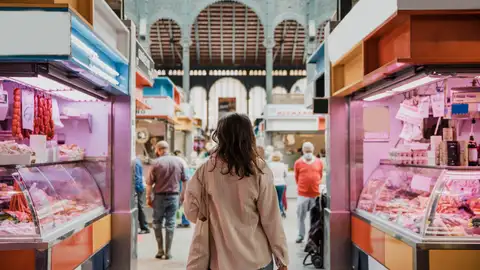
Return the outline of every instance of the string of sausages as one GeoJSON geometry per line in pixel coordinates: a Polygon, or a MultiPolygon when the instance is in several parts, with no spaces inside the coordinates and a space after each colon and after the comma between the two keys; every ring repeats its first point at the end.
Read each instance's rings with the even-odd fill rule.
{"type": "Polygon", "coordinates": [[[22,129],[22,116],[21,89],[15,88],[13,92],[14,94],[13,112],[12,125],[12,136],[20,140],[25,138],[29,138],[31,134],[38,135],[46,135],[48,140],[52,140],[55,134],[54,131],[54,123],[52,115],[52,100],[51,96],[39,91],[34,91],[34,130],[22,129]]]}

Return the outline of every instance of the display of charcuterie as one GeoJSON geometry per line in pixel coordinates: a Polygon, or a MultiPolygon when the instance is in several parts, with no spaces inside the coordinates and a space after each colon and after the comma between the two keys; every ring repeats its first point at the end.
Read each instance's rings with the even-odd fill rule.
{"type": "Polygon", "coordinates": [[[394,225],[423,236],[480,236],[480,171],[451,171],[440,168],[392,165],[379,165],[369,178],[360,196],[356,212],[363,213],[367,212],[379,219],[389,222],[394,225]]]}
{"type": "Polygon", "coordinates": [[[480,236],[480,173],[462,172],[447,174],[443,189],[434,208],[429,220],[426,233],[429,236],[480,236]]]}
{"type": "Polygon", "coordinates": [[[106,211],[102,194],[95,180],[83,165],[83,162],[31,167],[0,169],[0,238],[18,235],[41,236],[50,233],[83,217],[97,216],[106,211]]]}

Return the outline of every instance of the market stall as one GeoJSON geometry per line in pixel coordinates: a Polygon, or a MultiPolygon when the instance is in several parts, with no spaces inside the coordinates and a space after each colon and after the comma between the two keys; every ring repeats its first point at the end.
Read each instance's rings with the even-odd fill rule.
{"type": "Polygon", "coordinates": [[[174,150],[181,150],[185,158],[189,160],[194,147],[194,135],[196,131],[195,120],[193,117],[193,109],[190,104],[184,103],[180,103],[180,111],[177,112],[175,119],[175,132],[174,150]]]}
{"type": "MultiPolygon", "coordinates": [[[[301,155],[299,151],[302,147],[302,143],[309,141],[315,145],[316,155],[320,153],[321,149],[325,149],[325,117],[318,115],[314,115],[312,110],[306,108],[300,104],[296,105],[292,104],[287,105],[281,104],[267,104],[264,111],[266,137],[270,137],[272,146],[277,150],[282,152],[284,158],[283,162],[287,163],[290,170],[292,169],[295,162],[301,155]]],[[[262,135],[261,132],[258,133],[260,139],[262,135]]]]}
{"type": "Polygon", "coordinates": [[[123,260],[125,266],[129,267],[132,257],[131,244],[118,246],[111,243],[117,217],[115,213],[121,207],[115,199],[118,190],[112,186],[131,183],[131,130],[130,126],[131,110],[129,93],[130,85],[130,33],[117,17],[104,17],[108,12],[107,5],[101,0],[90,6],[97,19],[110,22],[109,29],[116,29],[114,41],[104,42],[109,36],[103,32],[104,26],[99,22],[93,25],[89,23],[68,5],[28,5],[0,4],[0,32],[15,41],[0,43],[1,140],[0,145],[0,257],[8,269],[74,269],[86,263],[94,269],[118,268],[111,264],[110,251],[114,249],[127,255],[123,260]],[[112,171],[113,165],[120,169],[112,171]]]}
{"type": "MultiPolygon", "coordinates": [[[[329,36],[329,55],[332,62],[331,115],[329,127],[331,155],[331,177],[346,184],[347,189],[332,195],[331,200],[338,203],[330,219],[331,243],[346,240],[338,231],[351,232],[353,264],[357,269],[395,269],[480,269],[480,212],[478,208],[480,193],[477,140],[480,135],[476,122],[478,118],[480,58],[477,48],[480,44],[480,36],[475,30],[480,23],[477,4],[471,1],[442,2],[434,1],[417,2],[398,0],[389,1],[360,1],[329,36]],[[341,225],[346,218],[351,218],[351,228],[341,225]],[[352,36],[349,28],[357,25],[358,35],[352,36]]],[[[342,265],[340,269],[349,269],[352,265],[342,265]]]]}
{"type": "Polygon", "coordinates": [[[143,92],[144,102],[151,108],[144,110],[141,109],[136,111],[136,128],[148,132],[148,138],[145,142],[137,143],[137,155],[143,155],[147,158],[156,158],[154,148],[157,142],[164,140],[168,142],[171,146],[175,146],[175,120],[176,112],[180,110],[181,94],[177,88],[169,78],[165,77],[159,77],[154,79],[154,85],[151,87],[144,87],[143,92]]]}

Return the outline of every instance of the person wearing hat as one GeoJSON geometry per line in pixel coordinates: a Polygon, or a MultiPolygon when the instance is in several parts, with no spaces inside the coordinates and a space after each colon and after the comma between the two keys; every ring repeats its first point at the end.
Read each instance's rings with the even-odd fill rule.
{"type": "Polygon", "coordinates": [[[302,151],[303,155],[296,161],[294,167],[295,179],[297,186],[298,193],[297,206],[297,214],[298,236],[296,243],[300,243],[303,242],[305,235],[305,221],[307,214],[315,204],[315,200],[320,194],[320,185],[322,178],[323,168],[323,164],[321,160],[314,156],[314,145],[309,142],[305,142],[302,147],[302,151]]]}

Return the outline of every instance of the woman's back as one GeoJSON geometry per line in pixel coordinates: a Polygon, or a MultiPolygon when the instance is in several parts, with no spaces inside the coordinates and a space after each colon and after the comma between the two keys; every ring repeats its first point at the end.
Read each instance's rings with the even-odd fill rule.
{"type": "Polygon", "coordinates": [[[287,266],[288,262],[288,253],[286,247],[286,241],[283,229],[274,187],[272,171],[263,164],[261,168],[264,173],[239,179],[239,176],[221,173],[227,168],[223,163],[218,161],[215,167],[213,160],[209,160],[197,172],[189,184],[187,190],[187,199],[185,203],[185,213],[190,220],[196,220],[196,206],[192,204],[194,198],[200,198],[202,182],[206,184],[209,197],[209,210],[211,241],[211,270],[224,269],[238,270],[249,269],[260,269],[268,265],[272,260],[272,254],[287,266]]]}
{"type": "MultiPolygon", "coordinates": [[[[278,207],[277,193],[273,181],[272,171],[267,168],[256,147],[252,124],[247,115],[232,113],[221,118],[218,123],[217,128],[212,135],[213,141],[217,143],[209,160],[199,168],[187,186],[184,208],[187,218],[195,223],[198,219],[200,210],[206,214],[204,201],[208,201],[208,216],[206,220],[202,217],[203,222],[209,221],[210,249],[210,270],[252,270],[263,269],[272,263],[272,255],[277,259],[277,265],[285,269],[288,264],[288,254],[286,244],[286,240],[278,207]],[[205,196],[205,186],[207,191],[208,197],[205,196]]],[[[202,249],[192,248],[191,258],[198,258],[202,249]]],[[[205,234],[204,230],[196,232],[193,240],[202,239],[205,234]]]]}

